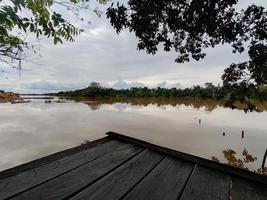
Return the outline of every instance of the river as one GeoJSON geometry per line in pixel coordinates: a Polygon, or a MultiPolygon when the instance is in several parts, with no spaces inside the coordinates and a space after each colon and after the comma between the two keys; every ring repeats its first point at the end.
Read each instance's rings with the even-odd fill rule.
{"type": "Polygon", "coordinates": [[[103,137],[107,131],[112,131],[127,135],[159,145],[205,158],[262,173],[261,166],[267,146],[267,111],[246,113],[242,110],[233,110],[223,107],[221,102],[209,100],[141,99],[127,99],[119,100],[109,99],[105,100],[85,99],[81,101],[59,100],[56,96],[53,100],[37,99],[32,99],[30,103],[16,104],[5,103],[0,105],[0,170],[6,169],[77,145],[103,137]]]}

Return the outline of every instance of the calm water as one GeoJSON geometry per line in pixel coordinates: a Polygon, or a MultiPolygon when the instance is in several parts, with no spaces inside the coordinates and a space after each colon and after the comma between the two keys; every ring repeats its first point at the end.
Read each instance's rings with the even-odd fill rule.
{"type": "Polygon", "coordinates": [[[45,100],[41,99],[24,104],[0,104],[0,150],[1,154],[0,161],[0,171],[58,151],[78,145],[88,140],[91,141],[105,136],[105,132],[110,131],[117,132],[141,139],[156,144],[191,154],[245,168],[255,171],[261,168],[263,157],[267,147],[267,112],[256,113],[256,112],[246,114],[241,110],[232,110],[227,108],[223,108],[221,102],[212,101],[168,100],[146,100],[142,99],[124,100],[119,101],[109,100],[100,101],[87,99],[82,102],[66,101],[63,103],[56,103],[56,99],[52,100],[52,103],[45,103],[45,100]],[[242,131],[244,131],[244,137],[242,137],[242,131]]]}

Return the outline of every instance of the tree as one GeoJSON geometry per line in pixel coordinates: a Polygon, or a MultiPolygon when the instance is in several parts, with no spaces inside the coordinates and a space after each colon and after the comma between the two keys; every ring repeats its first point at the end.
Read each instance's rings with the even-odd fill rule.
{"type": "MultiPolygon", "coordinates": [[[[107,16],[110,20],[111,24],[118,33],[123,29],[128,29],[135,34],[139,41],[137,45],[139,50],[145,50],[149,53],[154,54],[158,51],[158,46],[163,45],[165,51],[175,50],[178,54],[175,61],[181,63],[188,62],[192,59],[199,60],[205,57],[204,49],[226,43],[231,44],[233,48],[233,53],[237,52],[242,53],[247,49],[250,57],[249,61],[236,64],[232,64],[226,69],[222,77],[224,85],[232,89],[232,93],[231,102],[236,97],[235,93],[240,93],[238,90],[244,91],[242,101],[246,101],[246,96],[252,87],[256,87],[267,84],[267,13],[265,8],[261,6],[251,5],[247,9],[240,11],[235,10],[234,6],[237,4],[238,0],[134,0],[128,0],[127,5],[119,4],[109,7],[107,11],[107,16]]],[[[36,37],[45,36],[53,38],[55,44],[64,42],[63,40],[70,41],[74,41],[73,37],[80,34],[83,30],[74,26],[59,13],[53,10],[53,6],[57,5],[65,7],[71,11],[89,7],[85,4],[90,0],[69,0],[61,2],[54,0],[10,0],[5,6],[3,3],[0,7],[0,59],[5,62],[11,65],[13,61],[17,61],[15,67],[20,68],[24,50],[33,47],[25,40],[25,36],[29,33],[34,33],[36,37]]],[[[96,0],[100,3],[105,3],[110,0],[96,0]]],[[[92,9],[98,15],[101,13],[96,9],[92,9]]],[[[165,90],[161,90],[162,94],[165,90]]]]}
{"type": "Polygon", "coordinates": [[[236,11],[234,7],[239,0],[140,0],[129,0],[126,6],[118,3],[117,5],[109,7],[107,11],[107,16],[110,20],[111,24],[119,34],[122,29],[128,29],[135,34],[139,41],[137,46],[139,50],[146,50],[147,53],[155,54],[158,50],[159,45],[163,45],[165,51],[175,50],[178,54],[175,61],[179,63],[188,62],[192,59],[197,60],[203,59],[206,54],[202,51],[206,48],[215,47],[216,45],[228,43],[233,47],[233,53],[237,52],[241,53],[248,49],[250,60],[246,62],[230,65],[222,76],[222,79],[225,86],[232,89],[232,96],[231,101],[235,100],[235,93],[239,93],[238,89],[244,90],[242,101],[244,102],[251,87],[257,87],[258,85],[267,84],[267,12],[265,8],[261,6],[251,5],[246,10],[236,11]]]}
{"type": "MultiPolygon", "coordinates": [[[[42,36],[45,36],[49,38],[53,38],[54,44],[60,43],[64,40],[70,42],[74,41],[74,36],[79,35],[83,30],[74,26],[70,22],[63,18],[62,14],[55,11],[54,6],[56,5],[64,7],[70,11],[68,12],[77,12],[81,9],[91,9],[88,4],[90,0],[69,0],[65,1],[47,0],[11,0],[5,4],[1,1],[0,10],[0,60],[12,65],[17,68],[21,68],[21,61],[24,57],[23,53],[25,49],[35,48],[27,41],[26,37],[28,33],[33,33],[38,38],[42,36]]],[[[99,3],[104,4],[109,0],[98,0],[99,3]]],[[[96,14],[100,15],[100,11],[96,9],[92,9],[96,14]]]]}
{"type": "Polygon", "coordinates": [[[267,46],[262,44],[256,44],[251,46],[248,53],[251,60],[249,61],[236,64],[231,64],[230,67],[226,68],[224,73],[222,77],[224,85],[232,85],[241,82],[248,84],[253,83],[251,84],[255,83],[259,85],[263,84],[267,84],[267,46]]]}
{"type": "MultiPolygon", "coordinates": [[[[260,6],[253,5],[244,10],[238,12],[233,8],[239,0],[231,0],[227,1],[223,0],[152,0],[129,0],[126,7],[118,3],[116,7],[110,6],[107,11],[107,16],[118,34],[123,29],[128,29],[135,34],[139,40],[138,45],[139,50],[145,50],[149,53],[156,54],[159,44],[163,44],[165,52],[173,49],[178,52],[178,56],[175,61],[180,63],[187,62],[191,59],[199,60],[205,57],[204,48],[213,47],[220,44],[228,43],[232,45],[234,53],[239,52],[241,53],[245,51],[245,45],[249,42],[248,48],[251,60],[247,63],[247,67],[251,72],[250,76],[254,79],[256,83],[266,83],[266,60],[267,18],[267,14],[266,9],[260,6]]],[[[229,75],[226,70],[225,77],[229,75]]]]}

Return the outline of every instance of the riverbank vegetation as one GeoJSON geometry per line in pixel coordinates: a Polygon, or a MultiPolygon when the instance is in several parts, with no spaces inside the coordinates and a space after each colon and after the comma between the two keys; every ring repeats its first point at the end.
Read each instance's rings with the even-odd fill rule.
{"type": "MultiPolygon", "coordinates": [[[[181,90],[159,88],[155,89],[141,88],[135,88],[117,91],[103,88],[96,94],[89,89],[84,91],[79,90],[75,93],[84,93],[88,96],[108,96],[175,97],[193,97],[225,99],[228,106],[233,107],[233,102],[239,101],[247,103],[247,110],[256,108],[250,103],[250,99],[262,99],[262,85],[267,84],[267,43],[266,18],[267,12],[265,7],[253,4],[240,10],[235,8],[239,0],[224,1],[220,0],[202,0],[160,1],[148,0],[144,1],[134,0],[114,4],[108,0],[96,0],[97,4],[106,4],[110,2],[107,6],[106,15],[112,27],[119,33],[126,28],[137,37],[137,50],[144,50],[150,54],[156,54],[160,48],[167,52],[172,51],[178,52],[175,62],[184,63],[193,60],[198,61],[206,57],[205,49],[225,44],[231,45],[234,53],[241,53],[246,52],[250,60],[230,64],[224,71],[222,75],[223,87],[204,88],[197,86],[181,90]]],[[[29,33],[37,39],[44,37],[53,38],[54,44],[59,44],[65,41],[72,42],[84,29],[74,26],[79,24],[75,21],[74,25],[67,18],[67,13],[76,16],[76,20],[88,21],[78,14],[83,10],[91,10],[98,16],[104,13],[98,7],[91,9],[89,1],[77,0],[68,0],[63,2],[51,1],[33,1],[20,0],[1,4],[0,9],[1,20],[0,49],[0,62],[9,64],[14,68],[21,69],[21,62],[29,54],[24,52],[31,49],[34,54],[38,48],[26,40],[29,33]],[[67,12],[60,10],[55,7],[67,8],[67,12]]]]}
{"type": "MultiPolygon", "coordinates": [[[[233,97],[233,92],[231,89],[224,86],[216,86],[211,83],[207,83],[203,86],[194,86],[190,88],[181,89],[173,88],[155,88],[141,87],[139,88],[135,87],[128,89],[118,89],[108,88],[102,87],[99,83],[93,82],[86,88],[73,91],[60,91],[57,95],[62,96],[76,98],[86,97],[95,98],[158,98],[178,98],[180,99],[189,98],[210,99],[223,101],[225,105],[232,108],[236,108],[236,105],[242,103],[244,110],[258,109],[255,105],[255,101],[260,102],[267,101],[267,86],[262,86],[256,87],[246,88],[246,92],[249,88],[249,98],[244,99],[240,98],[239,102],[230,103],[233,97]]],[[[238,93],[234,90],[234,94],[240,94],[242,97],[242,88],[238,88],[238,93]]]]}

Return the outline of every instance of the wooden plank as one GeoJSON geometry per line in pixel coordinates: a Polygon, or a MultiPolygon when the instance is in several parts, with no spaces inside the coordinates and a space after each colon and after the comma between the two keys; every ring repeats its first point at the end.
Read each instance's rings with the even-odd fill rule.
{"type": "Polygon", "coordinates": [[[40,158],[37,159],[9,169],[3,170],[5,171],[0,172],[0,179],[3,179],[23,172],[31,169],[36,168],[54,161],[73,154],[83,151],[87,149],[92,148],[99,145],[103,145],[102,144],[111,140],[111,137],[105,137],[88,143],[77,146],[72,148],[57,152],[53,154],[40,158]]]}
{"type": "Polygon", "coordinates": [[[177,151],[167,148],[152,144],[148,142],[144,141],[134,138],[120,134],[112,132],[108,132],[107,135],[115,139],[132,143],[137,144],[146,148],[152,149],[175,157],[189,161],[214,169],[218,170],[224,173],[227,173],[231,175],[238,176],[242,178],[245,178],[250,180],[259,182],[265,184],[267,184],[267,176],[265,176],[249,171],[224,164],[216,162],[196,156],[181,152],[177,151]]]}
{"type": "Polygon", "coordinates": [[[139,184],[128,194],[124,200],[143,200],[147,199],[152,200],[177,200],[179,195],[181,192],[188,178],[192,171],[195,164],[184,161],[180,161],[176,159],[170,157],[166,157],[149,175],[147,175],[143,181],[139,184]]]}
{"type": "Polygon", "coordinates": [[[12,199],[22,199],[39,200],[41,199],[45,200],[49,199],[66,199],[70,195],[91,184],[123,163],[130,159],[134,156],[143,151],[143,148],[130,144],[126,144],[103,156],[95,160],[67,173],[29,190],[25,192],[20,194],[12,199]]]}
{"type": "Polygon", "coordinates": [[[147,150],[139,155],[108,175],[83,191],[79,194],[70,199],[76,199],[104,200],[117,200],[122,198],[126,194],[140,181],[155,167],[156,167],[159,163],[165,157],[162,155],[149,150],[147,150]]]}
{"type": "Polygon", "coordinates": [[[65,173],[73,169],[91,161],[102,156],[111,151],[126,143],[113,140],[110,141],[105,143],[101,145],[90,148],[86,150],[63,158],[52,162],[46,165],[43,165],[37,168],[9,177],[5,179],[0,180],[0,199],[9,197],[29,189],[30,188],[49,180],[55,177],[65,173]]]}
{"type": "Polygon", "coordinates": [[[227,175],[215,170],[209,169],[205,167],[199,166],[197,166],[193,172],[187,184],[181,197],[181,200],[189,200],[187,199],[194,200],[204,199],[207,200],[229,200],[230,188],[230,176],[227,175]]]}
{"type": "Polygon", "coordinates": [[[232,179],[231,190],[231,194],[230,192],[231,198],[231,200],[266,200],[267,198],[267,185],[253,182],[238,178],[234,177],[232,179]]]}

